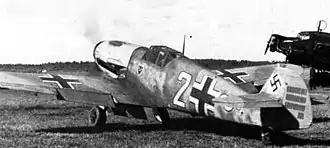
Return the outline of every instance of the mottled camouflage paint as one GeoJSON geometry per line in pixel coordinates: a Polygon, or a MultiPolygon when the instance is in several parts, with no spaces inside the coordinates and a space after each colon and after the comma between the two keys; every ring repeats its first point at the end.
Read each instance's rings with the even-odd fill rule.
{"type": "MultiPolygon", "coordinates": [[[[279,112],[284,113],[285,119],[290,118],[299,120],[298,117],[292,116],[292,112],[284,112],[285,109],[283,105],[278,105],[285,102],[284,96],[286,92],[285,90],[278,93],[282,96],[280,97],[275,95],[272,99],[264,100],[261,99],[270,96],[255,95],[256,99],[252,100],[248,97],[242,97],[249,94],[243,89],[213,72],[198,65],[184,57],[175,59],[162,68],[156,66],[149,63],[145,62],[138,57],[130,59],[132,60],[131,72],[136,74],[141,83],[146,88],[150,90],[149,93],[155,94],[155,98],[161,99],[163,104],[169,108],[194,114],[199,114],[205,116],[246,124],[262,126],[266,123],[269,125],[273,125],[278,129],[289,129],[304,128],[310,126],[309,117],[301,123],[298,121],[284,124],[280,122],[276,123],[270,123],[268,118],[262,119],[262,114],[275,114],[270,112],[279,112]],[[235,107],[228,105],[232,98],[228,97],[221,98],[221,95],[227,95],[227,94],[239,96],[240,102],[248,104],[252,101],[256,104],[260,103],[260,101],[269,102],[267,105],[254,105],[254,107],[235,107]],[[189,83],[177,100],[178,104],[173,100],[186,83],[189,83]],[[229,100],[222,100],[226,103],[216,103],[212,101],[212,98],[227,99],[229,100]],[[179,78],[181,73],[185,73],[189,80],[179,78]],[[143,72],[138,75],[138,67],[142,65],[143,67],[143,72]],[[206,94],[211,90],[217,95],[210,97],[210,94],[206,94]],[[273,110],[264,110],[261,108],[266,108],[268,107],[273,107],[273,110]],[[197,89],[194,86],[201,85],[201,88],[197,89]],[[300,123],[298,127],[296,122],[300,123]],[[211,89],[211,83],[213,83],[211,89]],[[271,105],[275,103],[277,105],[271,105]]],[[[293,70],[281,73],[285,77],[286,73],[291,73],[297,77],[301,74],[299,69],[294,66],[281,64],[283,65],[275,65],[259,67],[260,68],[255,67],[252,71],[256,72],[249,77],[245,77],[245,80],[254,79],[258,76],[261,77],[271,77],[272,73],[267,71],[273,71],[278,68],[293,69],[293,70]]],[[[296,83],[296,80],[289,79],[281,80],[287,84],[291,82],[296,83]]],[[[268,79],[263,79],[264,83],[266,83],[268,79]]],[[[299,86],[304,84],[299,82],[299,86]]],[[[244,71],[241,68],[240,71],[244,71]]],[[[296,84],[291,84],[295,86],[296,84]]]]}
{"type": "Polygon", "coordinates": [[[261,121],[260,110],[259,108],[232,108],[229,110],[228,111],[228,107],[221,104],[215,104],[215,118],[221,119],[239,123],[253,125],[257,125],[261,126],[262,125],[261,121]]]}
{"type": "MultiPolygon", "coordinates": [[[[126,117],[129,114],[135,117],[146,118],[143,106],[153,108],[164,107],[194,114],[245,124],[264,126],[272,126],[278,129],[290,129],[305,128],[310,126],[312,118],[311,105],[308,91],[304,82],[300,77],[303,73],[300,67],[287,64],[273,65],[245,68],[231,69],[230,73],[244,72],[249,74],[241,78],[244,83],[236,84],[215,72],[200,66],[191,60],[181,55],[175,51],[168,50],[163,52],[171,52],[179,56],[170,61],[163,67],[158,66],[142,58],[146,52],[151,49],[141,46],[117,41],[111,42],[101,50],[106,53],[112,53],[116,51],[120,52],[122,46],[125,50],[131,54],[129,58],[126,57],[124,61],[119,61],[109,54],[105,54],[95,53],[94,56],[107,61],[109,65],[113,60],[117,65],[121,64],[124,68],[119,71],[122,73],[112,73],[119,77],[115,79],[95,78],[83,76],[74,76],[64,75],[66,78],[75,79],[82,84],[73,84],[74,89],[59,89],[57,84],[49,83],[44,83],[40,77],[46,74],[33,74],[4,72],[0,72],[0,86],[4,88],[23,90],[59,95],[68,100],[78,100],[70,98],[83,96],[76,93],[79,91],[84,92],[86,97],[95,96],[99,95],[90,95],[90,93],[100,94],[98,99],[90,99],[89,102],[96,103],[102,100],[106,103],[110,100],[110,106],[116,110],[116,105],[120,115],[120,107],[124,110],[126,117]],[[252,82],[259,85],[265,84],[261,92],[259,93],[250,94],[252,89],[242,87],[253,87],[252,82]],[[129,65],[122,65],[127,62],[129,65]],[[296,108],[298,105],[303,107],[296,108]]],[[[107,74],[107,68],[101,69],[107,74]]]]}

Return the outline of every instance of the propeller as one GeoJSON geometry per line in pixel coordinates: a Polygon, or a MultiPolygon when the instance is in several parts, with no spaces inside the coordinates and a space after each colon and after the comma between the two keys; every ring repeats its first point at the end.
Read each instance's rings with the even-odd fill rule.
{"type": "MultiPolygon", "coordinates": [[[[102,36],[101,27],[99,14],[96,8],[98,8],[96,6],[92,5],[91,6],[87,8],[79,14],[77,22],[80,27],[79,34],[86,38],[89,42],[92,45],[90,46],[95,48],[99,43],[100,45],[102,38],[102,36]]],[[[102,77],[103,76],[103,72],[95,62],[92,62],[88,68],[88,76],[98,77],[102,77]]],[[[94,48],[93,53],[93,58],[95,58],[95,55],[94,48]]]]}
{"type": "Polygon", "coordinates": [[[94,46],[97,43],[102,39],[102,35],[101,24],[101,18],[100,16],[101,14],[98,8],[97,3],[93,3],[84,9],[80,11],[79,12],[75,18],[74,23],[78,26],[75,26],[79,34],[82,36],[94,46]]]}
{"type": "Polygon", "coordinates": [[[272,38],[272,36],[271,36],[268,41],[267,44],[264,54],[264,56],[267,52],[270,46],[270,42],[272,38]]]}
{"type": "Polygon", "coordinates": [[[98,18],[92,18],[92,16],[87,16],[82,19],[83,30],[82,35],[90,41],[90,43],[95,45],[97,43],[102,40],[102,33],[101,35],[100,25],[97,19],[98,18]]]}

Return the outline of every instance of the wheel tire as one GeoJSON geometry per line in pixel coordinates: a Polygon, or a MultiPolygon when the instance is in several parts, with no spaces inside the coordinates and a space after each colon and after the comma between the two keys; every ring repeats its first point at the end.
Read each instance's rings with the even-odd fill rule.
{"type": "Polygon", "coordinates": [[[89,115],[89,121],[90,125],[95,126],[100,126],[105,125],[107,117],[106,113],[106,109],[103,109],[99,107],[94,107],[90,110],[89,115]]]}
{"type": "Polygon", "coordinates": [[[262,127],[261,130],[261,138],[262,142],[264,145],[268,145],[272,143],[273,129],[270,127],[262,127]]]}

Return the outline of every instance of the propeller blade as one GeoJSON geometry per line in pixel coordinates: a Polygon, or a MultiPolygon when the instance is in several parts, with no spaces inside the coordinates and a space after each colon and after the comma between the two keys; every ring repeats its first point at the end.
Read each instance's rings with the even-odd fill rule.
{"type": "Polygon", "coordinates": [[[270,47],[270,43],[272,40],[272,38],[274,34],[272,34],[269,39],[267,43],[267,44],[264,54],[265,55],[270,47]]]}
{"type": "Polygon", "coordinates": [[[267,43],[266,49],[265,50],[264,54],[265,56],[267,52],[270,45],[269,46],[270,43],[271,37],[267,43]]]}
{"type": "Polygon", "coordinates": [[[101,28],[101,20],[100,16],[99,11],[95,11],[99,8],[95,5],[91,5],[78,14],[76,21],[75,19],[75,24],[77,24],[78,33],[85,38],[93,45],[94,45],[100,41],[101,41],[103,36],[101,28]]]}
{"type": "Polygon", "coordinates": [[[267,44],[264,54],[265,56],[267,52],[269,47],[269,44],[267,44]]]}

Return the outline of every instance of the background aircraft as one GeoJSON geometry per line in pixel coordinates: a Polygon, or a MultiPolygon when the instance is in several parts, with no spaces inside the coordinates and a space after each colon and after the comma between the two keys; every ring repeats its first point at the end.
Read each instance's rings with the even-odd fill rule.
{"type": "Polygon", "coordinates": [[[265,142],[270,140],[272,131],[276,131],[307,128],[312,124],[312,115],[311,102],[307,86],[301,76],[304,71],[301,67],[289,64],[281,64],[237,69],[213,71],[203,67],[186,57],[180,52],[166,46],[157,46],[145,47],[120,41],[102,41],[96,45],[93,54],[96,64],[102,72],[99,77],[78,76],[42,73],[28,73],[0,72],[0,88],[7,89],[23,90],[56,95],[59,100],[64,100],[85,103],[94,105],[89,114],[89,122],[93,126],[106,124],[107,111],[112,111],[115,115],[128,116],[143,119],[154,118],[167,125],[171,122],[167,109],[171,109],[192,114],[260,127],[261,137],[265,142]],[[146,109],[151,109],[154,117],[147,116],[146,109]],[[260,83],[265,85],[261,87],[254,87],[260,83]]]}
{"type": "Polygon", "coordinates": [[[293,64],[299,65],[303,65],[311,67],[310,72],[310,85],[313,87],[317,85],[325,85],[329,86],[330,82],[324,81],[324,79],[329,78],[330,74],[326,71],[330,71],[330,33],[322,32],[326,27],[326,21],[322,20],[318,22],[318,27],[317,31],[305,31],[298,33],[298,37],[287,37],[280,35],[276,34],[272,34],[268,42],[265,52],[266,55],[268,49],[272,52],[278,52],[286,55],[286,62],[293,64]],[[321,27],[323,23],[324,28],[321,27]]]}

